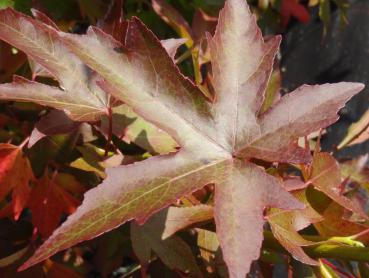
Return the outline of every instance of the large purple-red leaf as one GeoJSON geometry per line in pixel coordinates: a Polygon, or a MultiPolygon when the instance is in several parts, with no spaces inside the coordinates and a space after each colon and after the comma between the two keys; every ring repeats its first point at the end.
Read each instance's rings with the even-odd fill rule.
{"type": "Polygon", "coordinates": [[[267,174],[264,170],[252,164],[247,164],[236,161],[232,172],[226,181],[219,184],[215,189],[215,220],[217,228],[217,232],[222,249],[224,259],[229,269],[230,277],[244,278],[249,271],[252,260],[258,259],[263,238],[263,212],[266,206],[288,209],[301,209],[305,207],[283,189],[281,185],[276,178],[267,174]]]}
{"type": "MultiPolygon", "coordinates": [[[[264,43],[259,29],[244,0],[228,0],[221,14],[218,28],[214,38],[210,40],[216,96],[214,102],[210,103],[203,97],[200,89],[182,75],[158,39],[136,18],[130,19],[123,44],[97,28],[91,27],[85,35],[67,34],[8,10],[0,14],[0,36],[12,43],[23,47],[24,51],[56,77],[65,91],[84,101],[75,103],[85,105],[91,94],[83,89],[83,84],[103,98],[104,94],[96,88],[97,84],[144,119],[166,132],[175,139],[181,149],[177,154],[154,157],[136,164],[107,169],[107,178],[102,184],[86,193],[83,203],[37,251],[22,269],[35,264],[68,247],[106,232],[131,219],[135,219],[141,224],[154,213],[173,203],[179,198],[209,183],[215,183],[215,218],[221,246],[231,277],[245,277],[251,262],[259,257],[263,228],[263,214],[265,207],[278,207],[284,209],[302,209],[302,205],[281,187],[277,179],[269,175],[259,166],[241,161],[236,157],[256,158],[273,161],[308,162],[310,153],[294,144],[297,138],[326,126],[337,119],[337,112],[344,102],[362,89],[362,85],[353,83],[312,87],[305,86],[286,96],[260,116],[260,110],[280,38],[276,36],[264,43]],[[8,26],[18,21],[25,24],[15,26],[22,32],[25,26],[33,32],[10,33],[8,26]],[[34,45],[44,38],[46,51],[34,45]],[[23,40],[26,35],[31,36],[32,40],[23,40]],[[102,76],[93,73],[83,63],[102,76]]],[[[104,109],[106,102],[92,101],[90,106],[104,109]]]]}
{"type": "Polygon", "coordinates": [[[63,90],[36,83],[26,82],[11,84],[0,85],[1,99],[15,100],[20,101],[33,101],[43,105],[47,105],[70,112],[72,118],[79,120],[96,120],[98,116],[106,112],[106,108],[108,100],[104,92],[102,92],[96,84],[96,78],[88,68],[75,56],[70,52],[58,38],[57,31],[50,26],[10,9],[0,10],[0,38],[6,41],[24,52],[33,60],[43,67],[58,80],[63,90]],[[55,93],[48,97],[47,90],[54,91],[55,93]],[[78,106],[83,111],[77,114],[78,106]],[[69,111],[70,106],[74,107],[73,111],[69,111]]]}

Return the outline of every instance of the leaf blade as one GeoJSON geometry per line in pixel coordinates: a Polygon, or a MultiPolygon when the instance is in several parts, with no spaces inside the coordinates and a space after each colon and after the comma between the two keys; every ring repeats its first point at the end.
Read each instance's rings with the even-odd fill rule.
{"type": "Polygon", "coordinates": [[[193,154],[180,153],[180,154],[156,157],[131,165],[107,169],[108,178],[100,186],[87,192],[81,206],[77,209],[76,213],[72,214],[36,252],[31,259],[20,268],[25,269],[49,257],[57,252],[67,248],[79,242],[93,238],[106,231],[111,230],[129,220],[134,219],[142,223],[152,214],[175,201],[179,197],[189,193],[207,184],[219,179],[218,175],[223,176],[227,167],[227,161],[217,159],[203,163],[199,157],[198,163],[194,163],[193,154]],[[111,190],[106,190],[108,185],[111,190]]]}
{"type": "Polygon", "coordinates": [[[215,220],[220,243],[222,248],[224,259],[229,269],[230,277],[244,277],[249,271],[251,262],[259,257],[263,236],[263,211],[266,206],[274,206],[289,209],[303,208],[304,206],[296,200],[288,193],[284,190],[275,178],[267,174],[257,166],[252,164],[244,164],[240,162],[234,168],[230,177],[225,183],[218,185],[215,190],[215,220]]]}
{"type": "Polygon", "coordinates": [[[297,146],[293,143],[298,137],[307,135],[314,131],[318,130],[331,124],[339,118],[337,114],[338,110],[352,97],[363,89],[365,85],[358,83],[341,82],[336,84],[329,84],[310,86],[306,85],[302,86],[293,92],[281,98],[282,99],[260,118],[260,134],[250,143],[237,153],[242,156],[256,157],[270,161],[297,162],[309,162],[309,155],[292,156],[293,150],[297,146]]]}

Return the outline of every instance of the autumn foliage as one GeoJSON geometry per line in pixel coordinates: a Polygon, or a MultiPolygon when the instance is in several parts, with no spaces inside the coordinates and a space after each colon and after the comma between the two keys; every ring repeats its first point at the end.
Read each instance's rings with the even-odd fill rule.
{"type": "MultiPolygon", "coordinates": [[[[0,98],[7,105],[29,106],[38,113],[36,121],[19,131],[21,142],[12,144],[3,142],[0,146],[0,213],[5,225],[27,225],[29,232],[23,239],[21,246],[0,260],[10,275],[16,275],[16,268],[23,273],[41,273],[50,277],[88,277],[88,271],[92,269],[107,277],[125,264],[124,277],[141,273],[142,277],[168,272],[169,277],[245,277],[250,271],[270,278],[276,265],[300,266],[313,273],[360,273],[364,278],[367,267],[368,216],[365,208],[368,178],[365,172],[366,158],[339,163],[331,153],[321,151],[320,140],[325,129],[339,119],[338,113],[345,103],[364,88],[364,84],[347,82],[317,85],[304,85],[285,95],[280,95],[280,73],[276,59],[282,36],[270,36],[264,39],[256,19],[245,0],[227,0],[217,17],[198,9],[191,26],[177,10],[164,0],[152,0],[152,10],[181,37],[161,40],[137,17],[124,18],[121,1],[113,1],[105,14],[84,32],[69,32],[40,11],[32,9],[32,17],[10,8],[0,10],[0,38],[23,59],[28,61],[28,75],[14,75],[12,82],[0,84],[0,98]],[[360,261],[357,269],[343,268],[341,262],[360,261]],[[183,74],[189,67],[190,77],[183,74]]],[[[286,27],[291,16],[307,23],[310,14],[302,3],[282,0],[280,25],[286,27]]],[[[338,148],[366,140],[365,119],[353,126],[338,148]]],[[[16,117],[4,117],[3,126],[21,125],[16,117]]]]}

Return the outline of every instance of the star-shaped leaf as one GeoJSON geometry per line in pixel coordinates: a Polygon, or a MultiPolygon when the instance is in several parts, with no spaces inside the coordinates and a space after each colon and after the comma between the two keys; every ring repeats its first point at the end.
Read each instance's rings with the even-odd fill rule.
{"type": "MultiPolygon", "coordinates": [[[[258,259],[263,238],[264,210],[267,206],[290,210],[305,208],[302,204],[283,188],[278,179],[266,173],[263,168],[251,162],[253,158],[274,162],[310,162],[311,158],[308,151],[297,146],[298,138],[325,127],[337,120],[337,113],[347,100],[363,89],[363,85],[355,83],[342,83],[317,86],[304,86],[285,96],[264,113],[260,113],[267,85],[280,40],[278,36],[265,43],[245,0],[228,0],[220,15],[219,22],[214,38],[209,38],[214,84],[216,94],[214,102],[210,103],[190,80],[182,75],[155,35],[138,18],[132,18],[128,23],[124,45],[96,27],[91,27],[85,35],[68,34],[58,31],[54,40],[66,46],[75,55],[103,78],[102,87],[119,101],[128,105],[141,117],[171,135],[180,147],[179,152],[155,157],[133,164],[107,169],[107,177],[102,184],[86,193],[82,205],[52,235],[20,269],[25,269],[72,245],[95,237],[133,219],[142,224],[153,214],[175,202],[178,198],[211,183],[215,185],[215,202],[214,213],[218,236],[230,277],[245,277],[253,260],[258,259]]],[[[4,14],[13,14],[10,9],[4,14]]]]}

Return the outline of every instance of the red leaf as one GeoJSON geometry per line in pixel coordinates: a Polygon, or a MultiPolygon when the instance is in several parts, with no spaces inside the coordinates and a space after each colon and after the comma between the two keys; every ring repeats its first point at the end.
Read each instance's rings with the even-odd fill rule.
{"type": "Polygon", "coordinates": [[[66,191],[55,183],[53,179],[49,179],[46,174],[42,179],[38,181],[32,190],[28,205],[32,213],[32,222],[43,238],[50,236],[51,234],[60,223],[62,214],[65,213],[70,214],[74,212],[79,204],[79,202],[66,191]]]}
{"type": "Polygon", "coordinates": [[[281,23],[283,27],[286,27],[289,21],[291,16],[297,18],[300,22],[305,23],[309,22],[310,20],[310,15],[308,11],[305,7],[305,6],[299,3],[299,0],[282,0],[281,11],[282,22],[281,23]]]}
{"type": "Polygon", "coordinates": [[[8,81],[12,78],[11,77],[17,70],[20,67],[26,62],[26,55],[18,50],[15,54],[13,49],[13,47],[8,44],[4,42],[0,42],[0,80],[1,82],[8,81]]]}
{"type": "Polygon", "coordinates": [[[128,25],[123,16],[123,0],[113,0],[110,5],[106,14],[103,20],[99,20],[97,24],[98,27],[106,33],[111,35],[118,41],[124,43],[124,38],[125,40],[128,25]]]}
{"type": "Polygon", "coordinates": [[[14,219],[18,219],[23,209],[26,205],[30,193],[29,182],[34,179],[30,164],[27,158],[23,156],[22,150],[18,147],[10,144],[0,144],[0,200],[3,200],[11,191],[12,195],[12,199],[11,203],[0,211],[0,217],[13,215],[14,219]]]}

